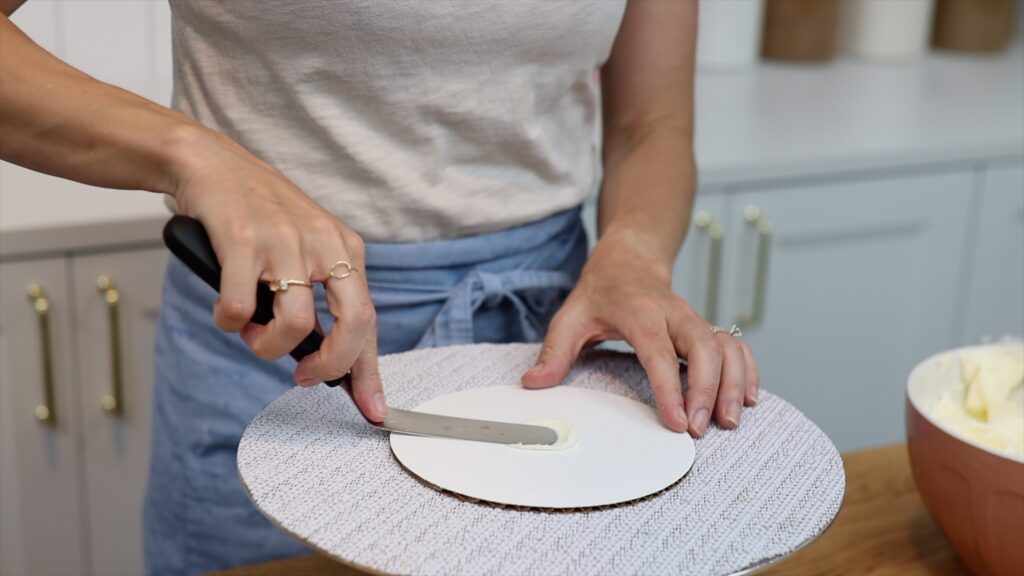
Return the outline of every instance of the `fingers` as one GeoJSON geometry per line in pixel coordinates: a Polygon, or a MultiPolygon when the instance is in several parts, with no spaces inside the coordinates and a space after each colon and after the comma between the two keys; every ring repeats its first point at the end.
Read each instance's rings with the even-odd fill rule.
{"type": "Polygon", "coordinates": [[[747,379],[744,400],[745,405],[750,406],[756,404],[759,395],[760,383],[759,371],[752,352],[748,344],[740,339],[739,344],[743,352],[746,370],[745,371],[747,379]]]}
{"type": "Polygon", "coordinates": [[[669,316],[669,323],[672,339],[679,354],[687,358],[687,373],[688,383],[685,404],[690,425],[688,430],[699,437],[706,432],[719,391],[724,355],[723,347],[710,331],[710,326],[690,309],[684,302],[671,308],[669,316]]]}
{"type": "MultiPolygon", "coordinates": [[[[324,270],[313,272],[316,277],[328,277],[325,283],[328,309],[337,320],[325,337],[319,351],[308,356],[301,361],[295,373],[296,380],[301,386],[341,377],[350,370],[367,347],[376,345],[369,340],[375,333],[376,315],[362,271],[362,254],[349,257],[357,271],[344,279],[329,278],[329,263],[324,270]]],[[[332,257],[346,259],[346,253],[339,247],[332,257]]],[[[376,374],[376,348],[372,353],[372,373],[376,374]]],[[[373,399],[371,395],[360,407],[369,406],[373,399]]],[[[362,395],[363,386],[357,387],[362,395]]]]}
{"type": "MultiPolygon", "coordinates": [[[[273,319],[266,325],[250,324],[244,328],[241,334],[243,339],[259,358],[266,359],[275,359],[287,354],[314,330],[317,323],[312,289],[301,285],[292,285],[287,289],[276,292],[273,305],[273,319]]],[[[264,273],[264,281],[279,278],[307,280],[310,275],[301,258],[301,251],[296,244],[291,250],[283,249],[271,256],[269,265],[264,273]]]]}
{"type": "Polygon", "coordinates": [[[721,333],[714,336],[723,349],[723,361],[715,413],[717,421],[724,427],[732,429],[739,425],[741,406],[745,399],[745,394],[747,378],[746,371],[746,361],[743,350],[738,341],[727,334],[721,333]]]}
{"type": "Polygon", "coordinates": [[[228,332],[239,332],[248,324],[255,311],[255,288],[259,275],[256,261],[247,246],[238,246],[231,250],[224,250],[224,254],[220,286],[220,295],[214,305],[213,316],[215,324],[222,330],[228,332]]]}
{"type": "Polygon", "coordinates": [[[377,362],[378,357],[376,327],[374,326],[369,335],[362,351],[356,359],[352,369],[352,381],[353,395],[357,405],[363,414],[369,419],[375,422],[381,422],[386,415],[387,408],[377,362]]]}
{"type": "Polygon", "coordinates": [[[585,322],[581,314],[575,312],[576,308],[566,304],[552,319],[538,359],[534,366],[522,375],[521,383],[525,388],[544,388],[557,385],[564,380],[578,356],[580,351],[586,342],[585,322]]]}
{"type": "Polygon", "coordinates": [[[689,419],[682,399],[679,357],[670,336],[663,311],[646,310],[635,318],[629,325],[622,328],[623,334],[636,351],[638,358],[646,371],[654,392],[660,418],[668,428],[682,433],[688,429],[689,419]]]}

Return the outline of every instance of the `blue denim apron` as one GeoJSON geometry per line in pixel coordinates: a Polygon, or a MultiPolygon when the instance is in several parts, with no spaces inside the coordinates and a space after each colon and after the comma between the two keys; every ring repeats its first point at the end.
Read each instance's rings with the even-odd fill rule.
{"type": "MultiPolygon", "coordinates": [[[[224,334],[213,324],[211,310],[216,294],[172,256],[167,270],[156,344],[156,380],[152,456],[144,512],[146,570],[151,574],[192,574],[307,553],[307,548],[269,523],[250,503],[237,477],[236,449],[245,426],[268,404],[293,386],[294,360],[261,361],[252,354],[236,334],[224,334]]],[[[379,352],[384,355],[416,348],[475,342],[541,341],[549,321],[578,279],[588,251],[578,207],[525,226],[467,238],[412,244],[367,244],[365,274],[377,312],[379,352]]],[[[314,290],[317,312],[326,330],[333,324],[321,285],[314,290]]]]}

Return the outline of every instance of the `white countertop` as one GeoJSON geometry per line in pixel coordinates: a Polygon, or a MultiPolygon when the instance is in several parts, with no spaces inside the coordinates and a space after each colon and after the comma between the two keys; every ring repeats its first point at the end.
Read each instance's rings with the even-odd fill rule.
{"type": "MultiPolygon", "coordinates": [[[[739,185],[776,179],[865,170],[982,160],[1024,158],[1024,47],[1019,43],[1000,56],[967,56],[937,53],[915,62],[891,64],[843,59],[820,65],[764,63],[742,71],[700,72],[697,81],[697,155],[702,185],[739,185]]],[[[0,162],[0,234],[8,245],[23,231],[164,219],[168,214],[159,195],[129,191],[96,189],[42,175],[0,162]]]]}
{"type": "Polygon", "coordinates": [[[903,63],[883,63],[846,59],[823,65],[764,64],[746,71],[698,75],[696,91],[697,126],[696,147],[700,181],[704,184],[728,184],[829,173],[985,159],[1024,157],[1024,46],[1017,42],[1007,53],[993,57],[935,53],[921,60],[903,63]]]}

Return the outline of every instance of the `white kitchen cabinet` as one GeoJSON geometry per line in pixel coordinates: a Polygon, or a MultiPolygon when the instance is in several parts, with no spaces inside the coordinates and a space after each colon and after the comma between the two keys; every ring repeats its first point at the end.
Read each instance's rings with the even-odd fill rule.
{"type": "Polygon", "coordinates": [[[690,228],[673,270],[672,286],[674,292],[687,300],[694,309],[712,324],[717,323],[723,270],[724,248],[729,233],[726,212],[727,198],[721,195],[699,195],[695,202],[690,228]]]}
{"type": "Polygon", "coordinates": [[[151,436],[152,395],[154,382],[153,362],[155,330],[160,304],[162,279],[167,256],[165,250],[158,249],[83,256],[73,259],[74,290],[77,311],[78,373],[82,393],[83,457],[85,476],[85,493],[91,561],[89,573],[139,575],[142,571],[142,542],[141,507],[148,471],[151,436]]]}
{"type": "Polygon", "coordinates": [[[3,510],[0,540],[0,574],[138,574],[142,572],[141,504],[148,471],[153,381],[153,346],[166,253],[162,248],[151,248],[0,263],[0,430],[0,496],[3,510]],[[96,284],[100,275],[112,280],[113,286],[101,291],[96,284]],[[33,299],[26,292],[32,283],[44,290],[33,299]],[[120,391],[115,391],[115,360],[120,371],[120,391]],[[47,398],[47,383],[52,382],[53,398],[47,398]],[[108,396],[120,400],[115,407],[108,396]]]}
{"type": "Polygon", "coordinates": [[[973,244],[973,266],[969,270],[964,329],[962,335],[962,344],[972,344],[987,336],[1012,335],[1024,338],[1024,167],[1007,167],[990,168],[984,173],[980,192],[976,235],[973,244]]]}
{"type": "Polygon", "coordinates": [[[736,192],[729,227],[739,230],[729,247],[724,311],[728,320],[737,319],[758,360],[764,389],[777,393],[801,409],[845,451],[898,440],[903,437],[903,403],[905,379],[916,362],[951,345],[968,218],[973,175],[971,171],[915,175],[888,175],[883,179],[851,179],[837,183],[808,184],[736,192]],[[763,271],[762,289],[758,295],[758,263],[763,271]]]}
{"type": "Polygon", "coordinates": [[[70,297],[67,260],[62,258],[0,263],[0,423],[3,439],[0,443],[0,505],[3,530],[0,534],[0,573],[52,575],[83,573],[85,553],[82,539],[84,518],[80,500],[81,472],[78,429],[80,425],[77,389],[73,367],[73,304],[70,297]],[[41,289],[34,299],[26,293],[31,284],[41,289]]]}

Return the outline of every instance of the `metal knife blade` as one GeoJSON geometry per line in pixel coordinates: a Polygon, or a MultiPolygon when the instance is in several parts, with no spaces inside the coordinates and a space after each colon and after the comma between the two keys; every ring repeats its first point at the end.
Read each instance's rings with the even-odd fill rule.
{"type": "Polygon", "coordinates": [[[378,428],[411,435],[450,438],[504,444],[518,444],[551,445],[557,441],[557,433],[549,427],[452,417],[406,410],[389,407],[384,421],[378,424],[370,423],[378,428]]]}

